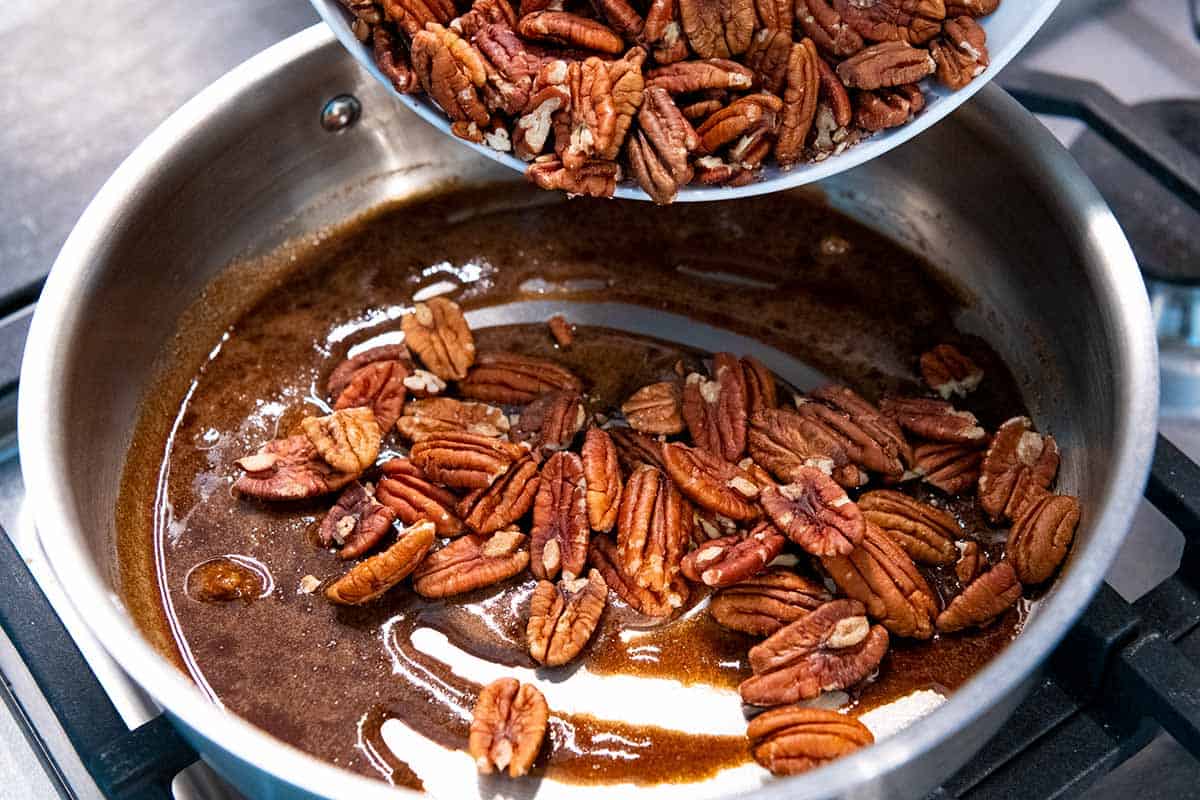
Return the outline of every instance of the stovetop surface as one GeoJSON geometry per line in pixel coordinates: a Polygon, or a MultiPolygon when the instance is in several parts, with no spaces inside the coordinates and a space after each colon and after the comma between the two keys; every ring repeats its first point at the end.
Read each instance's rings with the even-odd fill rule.
{"type": "MultiPolygon", "coordinates": [[[[55,255],[86,204],[124,156],[174,109],[225,71],[261,49],[318,21],[304,0],[209,0],[205,3],[61,0],[50,11],[41,0],[5,0],[0,6],[0,77],[5,88],[0,100],[0,232],[0,520],[63,615],[127,722],[135,725],[153,712],[82,631],[78,617],[66,607],[40,551],[24,500],[14,440],[15,359],[3,356],[22,347],[32,303],[55,255]]],[[[1184,97],[1200,101],[1200,48],[1192,32],[1187,0],[1064,0],[1055,16],[1018,61],[1019,65],[1097,81],[1127,104],[1184,97]]],[[[48,798],[64,793],[86,799],[100,796],[45,707],[6,639],[0,633],[0,672],[25,709],[0,708],[0,795],[15,798],[48,798]],[[60,782],[48,776],[35,747],[26,740],[13,713],[28,713],[65,774],[60,782]]],[[[1194,795],[1200,780],[1200,764],[1164,734],[1088,791],[1089,798],[1127,797],[1135,791],[1145,800],[1194,795]]],[[[1108,580],[1126,600],[1133,601],[1176,569],[1183,539],[1151,506],[1144,506],[1108,580]]],[[[1186,415],[1162,420],[1161,430],[1193,458],[1200,457],[1200,425],[1186,415]]],[[[222,798],[235,796],[199,766],[178,786],[177,797],[222,798]]],[[[1070,120],[1044,119],[1064,144],[1075,143],[1084,127],[1070,120]]]]}

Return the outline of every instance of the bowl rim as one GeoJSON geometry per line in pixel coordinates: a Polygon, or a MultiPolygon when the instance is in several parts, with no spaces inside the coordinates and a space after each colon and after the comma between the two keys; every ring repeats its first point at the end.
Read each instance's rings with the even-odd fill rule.
{"type": "MultiPolygon", "coordinates": [[[[80,531],[85,525],[65,494],[52,490],[70,477],[69,444],[54,422],[63,415],[63,401],[56,389],[67,370],[56,344],[61,335],[79,335],[72,306],[83,298],[86,279],[114,224],[139,203],[139,187],[155,177],[177,148],[185,148],[191,132],[206,127],[216,111],[278,79],[291,63],[336,45],[329,29],[320,23],[290,37],[237,66],[170,116],[122,163],[85,210],[53,266],[32,322],[21,371],[18,422],[22,472],[43,548],[68,597],[96,638],[126,673],[193,733],[276,779],[318,796],[396,797],[399,789],[329,764],[288,745],[210,701],[197,686],[143,637],[92,559],[80,531]]],[[[936,748],[1022,687],[1080,614],[1098,587],[1129,527],[1145,482],[1155,439],[1158,394],[1157,355],[1148,301],[1132,252],[1109,208],[1069,155],[1034,118],[997,87],[987,87],[967,112],[1003,127],[1005,148],[1020,152],[1030,173],[1048,177],[1046,200],[1057,215],[1071,215],[1079,223],[1063,233],[1076,242],[1089,281],[1108,306],[1105,325],[1113,339],[1117,413],[1112,491],[1094,511],[1088,558],[1075,558],[1021,636],[936,710],[897,735],[839,760],[836,765],[768,784],[748,794],[764,798],[841,796],[884,776],[913,757],[936,748]]]]}

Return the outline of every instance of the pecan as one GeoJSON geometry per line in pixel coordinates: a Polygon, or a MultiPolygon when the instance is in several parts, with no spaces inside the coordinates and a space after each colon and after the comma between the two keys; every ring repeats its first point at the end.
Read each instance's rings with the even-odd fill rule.
{"type": "Polygon", "coordinates": [[[771,141],[776,129],[778,116],[783,107],[782,100],[768,93],[761,92],[739,98],[723,109],[710,116],[697,129],[704,149],[711,153],[727,145],[732,145],[728,152],[730,159],[744,169],[755,169],[770,151],[771,141]]]}
{"type": "Polygon", "coordinates": [[[878,42],[893,40],[915,45],[924,44],[940,33],[946,10],[943,0],[833,0],[835,8],[845,22],[865,39],[878,42]]]}
{"type": "Polygon", "coordinates": [[[651,0],[647,12],[641,36],[642,43],[652,50],[652,54],[655,62],[662,65],[674,63],[687,58],[688,54],[687,43],[683,35],[682,27],[678,19],[678,5],[676,0],[651,0]]]}
{"type": "Polygon", "coordinates": [[[709,605],[709,613],[719,624],[731,629],[758,636],[768,636],[832,599],[830,595],[821,584],[803,577],[784,567],[772,567],[751,578],[721,589],[713,595],[709,605]]]}
{"type": "Polygon", "coordinates": [[[380,448],[382,432],[370,408],[350,408],[336,411],[324,417],[305,417],[300,424],[301,429],[324,461],[336,470],[356,477],[373,464],[380,448]]]}
{"type": "Polygon", "coordinates": [[[569,349],[574,340],[574,328],[571,324],[567,322],[564,316],[560,314],[555,314],[549,319],[547,324],[553,339],[558,347],[565,350],[569,349]]]}
{"type": "Polygon", "coordinates": [[[586,490],[586,501],[589,525],[593,531],[608,532],[616,524],[622,488],[618,452],[611,436],[600,428],[589,428],[581,451],[586,490]]]}
{"type": "Polygon", "coordinates": [[[533,685],[520,683],[515,678],[499,678],[482,689],[475,705],[468,740],[468,752],[475,761],[479,772],[485,774],[506,770],[512,778],[527,774],[538,754],[545,738],[549,717],[549,709],[541,692],[533,685]]]}
{"type": "Polygon", "coordinates": [[[581,429],[586,417],[581,396],[573,392],[558,391],[543,394],[526,406],[512,430],[515,439],[526,442],[536,451],[546,452],[566,449],[581,429]]]}
{"type": "Polygon", "coordinates": [[[817,62],[820,86],[820,95],[837,129],[843,129],[851,123],[853,114],[853,107],[848,92],[834,70],[822,57],[817,62]]]}
{"type": "Polygon", "coordinates": [[[949,633],[975,626],[983,626],[1015,604],[1022,594],[1022,588],[1015,571],[1008,561],[1002,561],[994,567],[971,581],[948,605],[937,617],[938,632],[949,633]]]}
{"type": "Polygon", "coordinates": [[[771,706],[792,703],[816,697],[824,691],[841,690],[859,683],[875,671],[886,652],[888,645],[888,633],[879,625],[870,625],[861,602],[843,599],[830,601],[777,631],[749,651],[749,661],[754,674],[738,687],[744,702],[752,705],[771,706]]]}
{"type": "Polygon", "coordinates": [[[865,48],[839,64],[836,70],[838,76],[847,87],[870,90],[916,82],[934,73],[935,63],[927,50],[915,48],[901,41],[886,41],[865,48]]]}
{"type": "Polygon", "coordinates": [[[565,60],[551,60],[542,65],[533,82],[530,99],[526,108],[513,126],[512,139],[514,154],[525,160],[531,160],[543,152],[553,127],[553,117],[561,110],[570,109],[571,96],[568,82],[569,68],[565,60]]]}
{"type": "Polygon", "coordinates": [[[864,44],[862,37],[842,19],[841,15],[831,6],[831,0],[797,0],[796,7],[797,21],[807,36],[811,38],[822,51],[836,58],[846,58],[856,53],[863,48],[864,44]]]}
{"type": "MultiPolygon", "coordinates": [[[[634,177],[642,188],[658,203],[665,204],[673,201],[680,187],[691,181],[693,174],[688,158],[700,145],[699,136],[675,104],[666,90],[660,87],[646,87],[639,115],[640,130],[629,139],[628,150],[629,164],[634,177]]],[[[675,409],[674,419],[679,427],[674,431],[656,431],[662,433],[682,431],[682,420],[678,411],[678,386],[672,382],[675,409]]]]}
{"type": "Polygon", "coordinates": [[[563,164],[569,169],[578,169],[590,159],[612,161],[619,155],[634,116],[643,100],[644,79],[641,69],[647,53],[640,47],[633,47],[619,60],[608,63],[594,57],[582,62],[571,62],[567,71],[572,100],[569,111],[559,112],[555,117],[556,150],[563,164]]]}
{"type": "Polygon", "coordinates": [[[869,470],[881,473],[889,477],[898,478],[903,474],[904,464],[913,462],[912,452],[899,426],[874,406],[845,386],[829,385],[813,391],[811,396],[838,413],[828,414],[823,408],[797,399],[797,411],[802,415],[817,418],[841,436],[848,455],[853,462],[869,470]]]}
{"type": "Polygon", "coordinates": [[[747,730],[752,755],[757,763],[776,775],[791,775],[804,772],[846,755],[860,748],[874,743],[874,738],[869,729],[855,718],[834,711],[797,705],[769,710],[760,714],[749,723],[747,730]]]}
{"type": "MultiPolygon", "coordinates": [[[[484,89],[484,98],[488,108],[508,116],[519,114],[525,110],[530,100],[534,79],[541,67],[543,58],[540,53],[531,51],[526,43],[520,39],[508,22],[485,25],[472,37],[472,43],[484,57],[487,79],[484,89]]],[[[498,150],[509,149],[507,129],[502,128],[505,142],[488,141],[487,136],[481,132],[481,139],[498,150]]],[[[495,131],[495,120],[491,126],[495,131]]]]}
{"type": "Polygon", "coordinates": [[[959,555],[955,565],[955,574],[961,586],[966,587],[987,565],[987,561],[984,553],[977,543],[973,541],[965,541],[957,545],[959,555]]]}
{"type": "Polygon", "coordinates": [[[856,504],[852,502],[840,486],[818,469],[803,467],[795,471],[795,481],[784,486],[764,488],[761,494],[761,503],[766,513],[775,524],[792,541],[811,554],[819,556],[845,555],[855,549],[864,534],[864,519],[856,504]]]}
{"type": "Polygon", "coordinates": [[[491,118],[481,95],[487,76],[486,65],[479,51],[452,31],[437,24],[431,23],[413,36],[411,47],[412,64],[424,90],[442,109],[453,122],[473,123],[480,127],[486,126],[491,118]]]}
{"type": "Polygon", "coordinates": [[[578,455],[568,452],[559,452],[550,457],[543,468],[539,487],[533,506],[533,522],[531,530],[531,572],[539,579],[555,578],[561,571],[565,579],[570,580],[581,575],[588,556],[589,529],[586,498],[587,493],[583,462],[578,455]]]}
{"type": "Polygon", "coordinates": [[[619,35],[607,26],[593,19],[562,11],[540,11],[523,16],[518,23],[518,31],[524,38],[565,46],[617,55],[625,49],[624,43],[619,35]]]}
{"type": "Polygon", "coordinates": [[[641,465],[649,465],[665,470],[662,458],[661,443],[657,440],[628,428],[614,427],[607,430],[614,443],[621,469],[629,475],[641,465]]]}
{"type": "Polygon", "coordinates": [[[462,522],[454,511],[458,498],[452,493],[428,480],[427,476],[409,459],[393,458],[381,465],[382,475],[376,490],[376,495],[380,502],[392,509],[405,525],[413,525],[423,519],[433,521],[439,536],[455,536],[463,531],[462,522]]]}
{"type": "Polygon", "coordinates": [[[480,31],[490,25],[504,25],[511,29],[515,29],[517,25],[517,16],[512,7],[506,0],[475,0],[468,11],[451,21],[448,26],[461,36],[469,38],[473,37],[480,31]]]}
{"type": "Polygon", "coordinates": [[[693,527],[692,531],[693,541],[697,546],[702,546],[711,540],[740,533],[737,523],[728,518],[703,508],[693,507],[693,527]]]}
{"type": "Polygon", "coordinates": [[[762,409],[775,409],[778,404],[775,376],[762,362],[752,356],[743,356],[740,361],[743,371],[747,397],[747,415],[752,416],[762,409]]]}
{"type": "Polygon", "coordinates": [[[233,483],[233,488],[238,494],[268,500],[295,500],[309,498],[335,491],[355,479],[358,475],[340,472],[323,460],[307,436],[297,435],[267,442],[255,453],[237,460],[236,465],[246,472],[233,483]]]}
{"type": "Polygon", "coordinates": [[[372,53],[376,64],[398,93],[404,94],[418,91],[420,87],[418,78],[412,67],[407,49],[400,45],[388,30],[382,26],[376,26],[371,33],[372,45],[372,53]]]}
{"type": "Polygon", "coordinates": [[[952,394],[964,397],[978,386],[984,375],[983,371],[970,359],[951,344],[940,344],[920,357],[920,371],[927,385],[947,400],[952,394]]]}
{"type": "Polygon", "coordinates": [[[1005,518],[1015,520],[1027,504],[1045,494],[1054,480],[1059,465],[1059,451],[1053,436],[1037,434],[1032,429],[1032,421],[1026,417],[1014,417],[1002,424],[993,437],[982,461],[978,486],[978,498],[984,510],[994,522],[1005,518]]]}
{"type": "Polygon", "coordinates": [[[502,409],[482,403],[461,401],[451,398],[435,397],[411,401],[404,406],[403,414],[396,423],[396,428],[405,439],[415,443],[446,432],[463,432],[494,438],[503,438],[509,432],[510,424],[502,409]]]}
{"type": "Polygon", "coordinates": [[[645,386],[639,389],[622,404],[621,410],[630,426],[640,432],[651,434],[672,434],[682,432],[684,425],[681,410],[681,390],[677,381],[664,381],[645,386]]]}
{"type": "Polygon", "coordinates": [[[660,596],[668,595],[678,575],[680,562],[691,535],[692,511],[680,491],[655,467],[643,466],[635,470],[624,488],[618,518],[617,552],[622,573],[632,578],[637,586],[648,589],[660,596]]]}
{"type": "Polygon", "coordinates": [[[434,542],[435,526],[430,522],[421,522],[405,530],[389,548],[368,558],[357,564],[325,590],[325,597],[332,602],[344,605],[359,605],[380,597],[410,574],[420,564],[434,542]]]}
{"type": "Polygon", "coordinates": [[[793,0],[754,0],[754,6],[757,18],[756,27],[762,29],[767,29],[791,33],[793,26],[794,11],[793,6],[793,0]]]}
{"type": "Polygon", "coordinates": [[[678,0],[682,26],[692,50],[701,58],[726,58],[744,53],[749,46],[756,21],[755,7],[752,0],[678,0]]]}
{"type": "Polygon", "coordinates": [[[746,445],[747,415],[747,394],[744,374],[737,358],[729,353],[716,353],[713,358],[712,378],[708,379],[696,373],[688,374],[682,394],[682,412],[693,441],[696,446],[730,462],[739,460],[746,445]]]}
{"type": "MultiPolygon", "coordinates": [[[[339,377],[340,390],[334,402],[335,410],[363,407],[371,409],[382,432],[389,432],[399,417],[405,401],[406,391],[404,380],[409,374],[408,367],[399,359],[378,359],[365,364],[354,371],[343,385],[339,377]]],[[[380,351],[386,348],[375,348],[380,351]]]]}
{"type": "Polygon", "coordinates": [[[738,186],[746,185],[754,180],[754,174],[752,170],[739,163],[731,163],[719,157],[713,156],[704,156],[696,160],[694,166],[696,182],[705,185],[738,186]]]}
{"type": "Polygon", "coordinates": [[[816,419],[781,409],[765,409],[753,415],[748,435],[749,451],[754,460],[780,480],[790,482],[806,467],[816,468],[830,475],[842,486],[857,486],[860,482],[858,469],[851,464],[841,436],[816,419]]]}
{"type": "Polygon", "coordinates": [[[821,563],[842,592],[864,604],[868,613],[894,634],[919,639],[929,639],[933,632],[933,619],[938,611],[933,593],[909,556],[873,524],[867,524],[862,541],[849,555],[823,558],[821,563]]]}
{"type": "Polygon", "coordinates": [[[318,533],[322,546],[329,547],[336,543],[340,547],[338,557],[344,559],[356,558],[373,548],[386,534],[396,516],[395,510],[380,503],[364,486],[356,481],[346,488],[322,521],[318,533]]]}
{"type": "Polygon", "coordinates": [[[427,23],[448,24],[456,14],[452,0],[378,0],[387,19],[395,23],[410,38],[425,30],[427,23]]]}
{"type": "Polygon", "coordinates": [[[622,601],[643,615],[660,618],[669,616],[687,600],[689,588],[680,575],[662,591],[649,587],[640,586],[633,577],[623,570],[617,546],[611,539],[605,536],[592,537],[589,560],[601,573],[608,587],[613,590],[622,601]]]}
{"type": "Polygon", "coordinates": [[[616,32],[627,40],[637,39],[641,34],[645,23],[641,15],[625,0],[597,0],[595,5],[601,15],[616,32]]]}
{"type": "Polygon", "coordinates": [[[690,580],[714,587],[728,586],[753,577],[762,571],[782,550],[786,539],[770,522],[760,522],[747,536],[737,535],[710,540],[683,558],[680,571],[690,580]]]}
{"type": "Polygon", "coordinates": [[[936,74],[939,81],[952,90],[961,89],[985,71],[990,62],[984,29],[969,16],[962,16],[946,22],[943,35],[932,42],[930,49],[937,66],[936,74]]]}
{"type": "Polygon", "coordinates": [[[914,448],[914,465],[922,480],[950,495],[960,494],[977,483],[984,452],[979,447],[966,445],[935,443],[924,443],[914,448]]]}
{"type": "Polygon", "coordinates": [[[742,90],[749,89],[753,85],[754,74],[750,69],[736,62],[725,59],[714,58],[705,60],[695,60],[672,64],[648,71],[646,75],[646,86],[662,88],[672,94],[688,94],[709,89],[727,89],[742,90]]]}
{"type": "Polygon", "coordinates": [[[916,562],[930,565],[949,564],[956,560],[958,552],[954,542],[961,532],[958,523],[951,514],[898,492],[889,490],[876,490],[862,494],[857,503],[866,521],[875,525],[892,539],[916,562]]]}
{"type": "Polygon", "coordinates": [[[560,666],[567,663],[580,653],[596,629],[607,602],[608,587],[598,570],[592,568],[587,575],[572,579],[564,578],[557,585],[547,580],[539,581],[531,597],[527,636],[530,654],[539,663],[549,666],[560,666]]]}
{"type": "Polygon", "coordinates": [[[1006,554],[1021,582],[1025,584],[1037,584],[1048,580],[1066,556],[1080,518],[1080,509],[1077,499],[1071,496],[1047,494],[1030,504],[1014,522],[1007,541],[1006,554]]]}
{"type": "Polygon", "coordinates": [[[462,380],[475,360],[475,347],[473,337],[459,306],[451,300],[441,297],[436,297],[424,302],[417,303],[412,312],[405,314],[400,323],[408,346],[432,373],[445,380],[462,380]]]}
{"type": "Polygon", "coordinates": [[[446,382],[431,372],[421,369],[414,369],[410,375],[404,379],[403,383],[413,397],[421,399],[436,396],[446,389],[446,382]]]}
{"type": "Polygon", "coordinates": [[[811,39],[805,38],[802,42],[792,45],[788,59],[782,112],[779,118],[778,138],[775,147],[775,158],[780,165],[787,166],[799,161],[815,116],[820,85],[819,70],[817,63],[820,59],[815,45],[811,39]]]}
{"type": "Polygon", "coordinates": [[[329,395],[335,398],[343,393],[350,384],[355,374],[367,366],[378,362],[397,361],[407,368],[413,367],[408,350],[403,344],[374,347],[364,351],[353,357],[341,361],[330,374],[327,380],[327,390],[329,395]]]}
{"type": "Polygon", "coordinates": [[[569,196],[611,197],[615,191],[617,182],[620,178],[620,167],[615,161],[590,160],[573,169],[567,169],[556,156],[540,156],[527,168],[526,175],[534,184],[543,189],[563,191],[569,196]]]}
{"type": "Polygon", "coordinates": [[[377,28],[383,20],[382,14],[376,5],[374,0],[340,0],[341,3],[352,16],[351,29],[359,41],[365,41],[371,34],[373,28],[377,28]]]}
{"type": "Polygon", "coordinates": [[[680,443],[667,443],[662,446],[663,460],[667,473],[683,494],[699,506],[735,521],[748,521],[758,517],[760,512],[754,501],[759,496],[760,488],[749,472],[706,451],[692,448],[680,443]]]}
{"type": "Polygon", "coordinates": [[[451,487],[469,489],[485,489],[528,452],[524,447],[487,436],[452,431],[431,436],[413,445],[410,452],[411,461],[433,480],[451,487]]]}
{"type": "Polygon", "coordinates": [[[993,13],[1000,4],[1000,0],[945,0],[946,16],[949,19],[965,15],[973,17],[980,17],[993,13]]]}
{"type": "Polygon", "coordinates": [[[867,131],[877,131],[906,124],[913,116],[924,108],[925,98],[918,86],[914,84],[906,84],[892,88],[885,88],[874,91],[861,91],[856,96],[854,110],[854,119],[857,125],[867,131]]]}
{"type": "Polygon", "coordinates": [[[978,424],[977,418],[970,412],[957,410],[948,401],[924,398],[883,397],[880,402],[880,410],[893,419],[905,430],[929,440],[940,442],[981,444],[988,435],[978,424]]]}
{"type": "Polygon", "coordinates": [[[539,487],[538,467],[531,457],[527,457],[518,461],[487,488],[476,489],[461,500],[456,509],[466,526],[477,533],[488,534],[506,527],[525,515],[532,506],[539,487]]]}
{"type": "Polygon", "coordinates": [[[541,395],[556,390],[580,393],[584,388],[579,379],[566,369],[550,361],[511,353],[492,352],[479,354],[474,366],[459,386],[460,392],[466,397],[480,401],[511,405],[526,405],[541,395]]]}
{"type": "Polygon", "coordinates": [[[762,28],[755,33],[744,59],[747,67],[753,71],[755,83],[764,90],[777,95],[782,93],[787,76],[789,58],[793,44],[791,32],[769,28],[762,28]]]}
{"type": "Polygon", "coordinates": [[[454,540],[440,549],[429,554],[413,574],[413,589],[425,598],[440,598],[463,593],[498,583],[522,572],[529,563],[529,553],[521,547],[527,538],[517,530],[511,529],[497,532],[488,537],[477,534],[469,534],[454,540]]]}

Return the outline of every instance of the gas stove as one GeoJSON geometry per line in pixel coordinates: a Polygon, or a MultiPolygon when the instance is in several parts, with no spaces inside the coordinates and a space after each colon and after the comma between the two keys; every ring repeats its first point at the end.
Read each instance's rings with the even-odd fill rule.
{"type": "MultiPolygon", "coordinates": [[[[1116,212],[1142,265],[1160,334],[1163,390],[1159,442],[1144,506],[1100,594],[1050,662],[1040,683],[997,738],[932,798],[1117,798],[1135,791],[1147,800],[1194,795],[1200,780],[1200,469],[1192,460],[1200,454],[1200,225],[1200,0],[1064,0],[1049,24],[999,80],[1070,148],[1116,212]]],[[[91,638],[45,561],[24,498],[14,434],[19,360],[30,316],[46,270],[84,205],[124,155],[177,105],[251,53],[316,21],[307,5],[297,0],[260,0],[251,14],[238,0],[211,0],[200,9],[184,0],[161,0],[151,6],[126,0],[98,4],[64,0],[50,16],[33,0],[10,0],[0,7],[0,44],[9,58],[0,66],[10,88],[0,100],[4,180],[0,185],[0,410],[0,527],[0,579],[7,595],[0,599],[0,787],[11,798],[185,798],[225,800],[239,796],[208,769],[91,638]],[[119,40],[121,54],[96,58],[119,40]]]]}

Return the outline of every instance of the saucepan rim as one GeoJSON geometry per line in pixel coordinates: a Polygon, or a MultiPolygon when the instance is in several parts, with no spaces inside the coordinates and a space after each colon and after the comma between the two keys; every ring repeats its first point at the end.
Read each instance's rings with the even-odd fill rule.
{"type": "MultiPolygon", "coordinates": [[[[71,602],[112,658],[144,689],[188,728],[250,765],[306,791],[323,796],[395,797],[397,790],[380,781],[356,775],[299,751],[211,702],[143,637],[90,555],[80,531],[85,528],[79,513],[65,494],[54,489],[70,480],[69,443],[55,421],[63,418],[64,398],[58,390],[68,371],[60,337],[80,334],[76,319],[89,273],[102,267],[109,231],[137,208],[140,192],[187,143],[189,135],[212,124],[242,96],[285,77],[289,64],[338,45],[326,25],[315,25],[256,55],[214,83],[172,115],[127,158],[88,206],[54,264],[32,323],[21,374],[19,408],[19,441],[24,481],[43,547],[71,602]]],[[[897,735],[812,773],[769,783],[753,793],[755,797],[841,796],[938,746],[1021,687],[1073,623],[1100,584],[1130,524],[1144,484],[1153,447],[1158,395],[1157,356],[1149,307],[1132,252],[1110,210],[1070,157],[1033,117],[997,87],[985,87],[968,110],[1002,126],[1006,136],[999,152],[1018,153],[1030,175],[1044,176],[1045,199],[1057,217],[1072,220],[1064,234],[1073,240],[1113,341],[1116,422],[1112,492],[1090,511],[1094,521],[1086,557],[1076,558],[1015,644],[1005,649],[939,709],[897,735]]]]}

